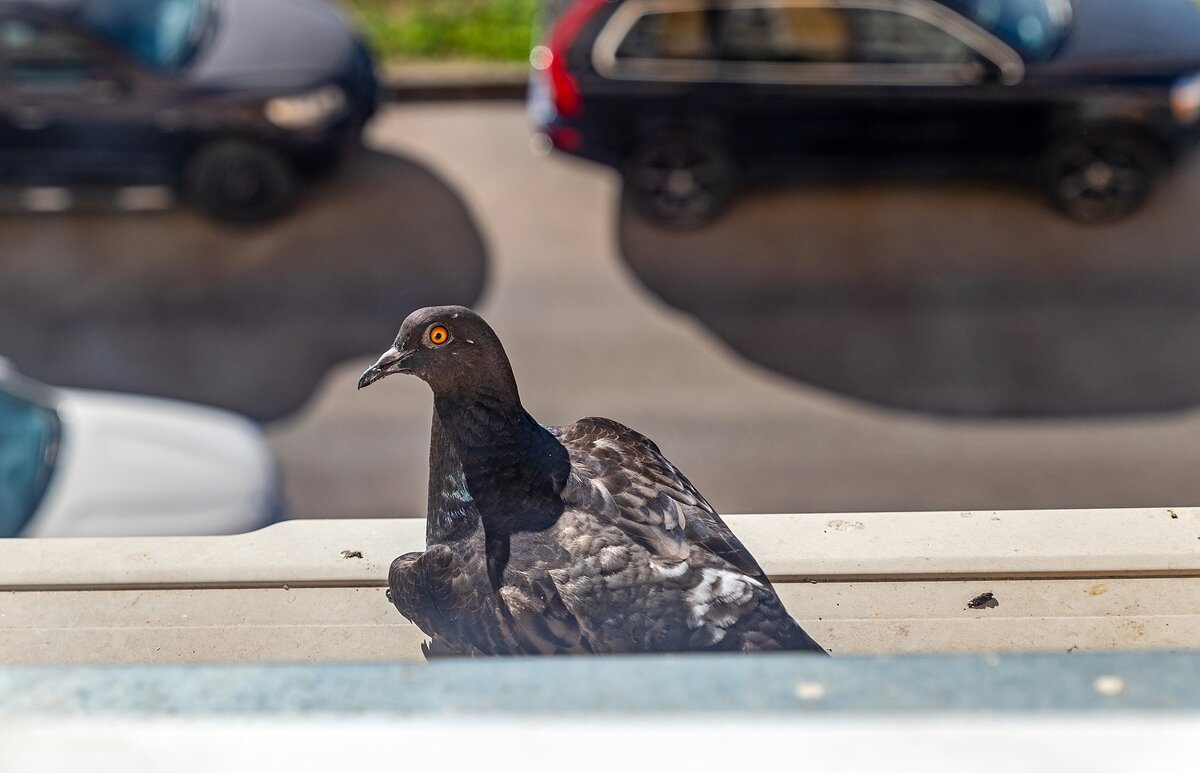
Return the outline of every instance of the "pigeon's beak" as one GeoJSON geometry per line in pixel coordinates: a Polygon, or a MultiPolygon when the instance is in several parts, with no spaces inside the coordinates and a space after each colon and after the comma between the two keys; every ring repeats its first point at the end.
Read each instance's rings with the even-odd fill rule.
{"type": "Polygon", "coordinates": [[[404,353],[393,347],[383,353],[375,363],[363,373],[358,382],[358,389],[361,389],[391,374],[407,372],[403,369],[403,362],[406,357],[404,353]]]}

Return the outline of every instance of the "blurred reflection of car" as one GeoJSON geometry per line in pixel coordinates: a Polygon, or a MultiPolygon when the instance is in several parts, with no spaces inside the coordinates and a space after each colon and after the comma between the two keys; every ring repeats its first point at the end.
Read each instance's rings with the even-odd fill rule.
{"type": "Polygon", "coordinates": [[[0,536],[62,536],[183,535],[239,533],[259,528],[277,520],[283,511],[274,460],[259,429],[249,421],[224,411],[173,401],[126,395],[50,388],[21,377],[0,359],[0,536]]]}
{"type": "Polygon", "coordinates": [[[6,185],[43,186],[109,185],[124,186],[174,186],[208,214],[227,220],[256,221],[278,214],[291,203],[302,178],[328,168],[343,146],[355,140],[377,103],[377,81],[366,49],[336,10],[322,0],[0,0],[0,182],[6,185]]]}
{"type": "Polygon", "coordinates": [[[1036,176],[1062,211],[1083,222],[1111,221],[1129,214],[1145,200],[1157,172],[1196,138],[1200,106],[1200,8],[1190,0],[600,0],[574,0],[549,6],[550,34],[533,53],[531,113],[556,148],[620,168],[635,205],[650,218],[679,227],[700,224],[719,212],[737,181],[786,170],[902,168],[904,158],[960,170],[964,164],[1036,176]]]}

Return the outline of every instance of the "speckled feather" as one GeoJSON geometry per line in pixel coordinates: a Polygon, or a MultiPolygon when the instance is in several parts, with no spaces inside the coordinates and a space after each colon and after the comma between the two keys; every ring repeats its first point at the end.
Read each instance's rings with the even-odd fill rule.
{"type": "Polygon", "coordinates": [[[761,567],[698,491],[644,435],[609,419],[586,418],[562,427],[542,427],[522,408],[501,343],[480,318],[459,306],[417,311],[404,323],[394,349],[414,352],[412,339],[434,323],[447,325],[466,345],[452,352],[416,350],[404,371],[423,377],[434,388],[435,406],[430,455],[430,494],[426,551],[397,557],[389,573],[389,595],[398,610],[433,638],[433,650],[463,655],[647,652],[726,650],[822,650],[787,614],[761,567]]]}

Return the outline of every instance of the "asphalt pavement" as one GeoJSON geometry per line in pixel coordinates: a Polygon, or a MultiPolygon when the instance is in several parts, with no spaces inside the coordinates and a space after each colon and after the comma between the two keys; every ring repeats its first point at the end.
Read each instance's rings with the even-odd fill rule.
{"type": "Polygon", "coordinates": [[[941,177],[857,178],[835,181],[795,181],[791,185],[746,191],[721,220],[696,232],[657,229],[624,209],[619,215],[620,253],[642,283],[669,304],[688,313],[744,358],[787,377],[884,406],[946,415],[1021,417],[1100,417],[1192,408],[1200,401],[1200,267],[1195,205],[1200,199],[1200,159],[1192,157],[1165,175],[1142,210],[1116,223],[1080,225],[1054,211],[1032,178],[941,177]]]}
{"type": "MultiPolygon", "coordinates": [[[[429,169],[463,204],[486,249],[485,283],[477,307],[498,331],[511,357],[526,407],[545,424],[602,414],[651,435],[719,510],[727,512],[885,511],[1185,505],[1200,502],[1200,413],[1159,408],[1194,404],[1196,321],[1189,293],[1198,230],[1189,213],[1169,215],[1166,235],[1148,220],[1081,235],[1077,225],[1044,225],[1058,217],[1028,192],[969,187],[918,191],[857,187],[753,192],[736,204],[728,219],[703,232],[671,235],[630,220],[613,173],[581,162],[533,154],[525,114],[517,104],[462,104],[390,106],[370,126],[369,145],[429,169]],[[1091,287],[1127,289],[1126,276],[1150,276],[1133,296],[1144,317],[1114,326],[1122,341],[1091,335],[1087,317],[1057,324],[1053,303],[1041,318],[1027,309],[1060,296],[1092,265],[1105,267],[1091,287]],[[1166,337],[1171,345],[1149,372],[1135,355],[1166,337]],[[866,286],[893,293],[888,317],[875,315],[866,286]],[[1088,370],[1124,391],[1106,403],[1107,389],[1087,391],[1088,370]],[[1168,292],[1169,326],[1156,336],[1158,291],[1168,292]],[[1001,342],[974,314],[1001,315],[997,330],[1009,331],[1001,342]],[[1052,235],[1032,246],[1021,242],[1036,227],[1052,235]],[[1146,256],[1167,243],[1158,274],[1146,256]],[[988,418],[1021,413],[1040,414],[1038,419],[988,418]],[[822,306],[842,316],[811,317],[822,306]],[[1058,336],[1051,346],[1040,346],[1046,331],[1058,336]],[[1122,353],[1135,357],[1127,368],[1118,367],[1122,353]],[[895,249],[895,242],[937,250],[895,249]],[[1054,367],[1062,353],[1080,355],[1054,367]],[[1039,380],[1045,366],[1060,375],[1039,380]],[[938,389],[947,375],[955,388],[938,389]]],[[[431,397],[424,383],[398,376],[358,393],[354,382],[372,358],[363,355],[331,368],[301,412],[268,427],[294,511],[300,517],[408,517],[424,513],[431,397]]],[[[376,258],[412,271],[373,277],[398,293],[448,256],[438,240],[411,240],[398,233],[376,258]]],[[[1100,323],[1122,310],[1130,293],[1099,291],[1081,296],[1100,323]]],[[[1185,205],[1195,175],[1179,174],[1147,209],[1185,205]]],[[[383,351],[403,318],[399,312],[388,326],[355,349],[383,351]]],[[[329,235],[351,234],[362,221],[326,220],[329,235]]],[[[390,195],[386,205],[399,216],[422,202],[390,195]]]]}
{"type": "Polygon", "coordinates": [[[301,410],[330,366],[371,351],[375,339],[413,308],[437,302],[475,303],[485,284],[486,255],[482,237],[457,194],[421,163],[393,155],[363,151],[353,155],[339,174],[310,188],[292,212],[264,225],[240,227],[214,222],[183,205],[148,214],[83,207],[40,215],[0,208],[0,351],[28,376],[59,386],[125,391],[197,401],[237,411],[264,422],[301,410]]]}

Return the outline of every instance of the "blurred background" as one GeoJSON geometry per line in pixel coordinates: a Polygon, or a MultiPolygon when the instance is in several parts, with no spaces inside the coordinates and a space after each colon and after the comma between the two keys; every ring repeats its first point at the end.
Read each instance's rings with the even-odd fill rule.
{"type": "Polygon", "coordinates": [[[417,379],[396,379],[359,394],[354,383],[415,307],[470,304],[495,326],[511,356],[526,407],[544,424],[603,414],[648,433],[721,512],[770,512],[1155,506],[1200,502],[1200,220],[1200,155],[1200,5],[1187,0],[361,0],[0,0],[0,535],[193,534],[243,532],[282,517],[424,517],[431,395],[417,379]]]}

